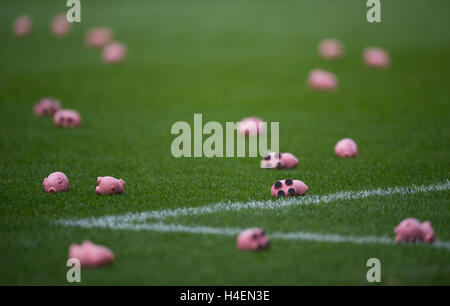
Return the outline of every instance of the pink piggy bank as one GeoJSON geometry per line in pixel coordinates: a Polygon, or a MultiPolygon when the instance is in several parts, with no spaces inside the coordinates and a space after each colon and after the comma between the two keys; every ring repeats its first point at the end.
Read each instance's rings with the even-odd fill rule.
{"type": "Polygon", "coordinates": [[[123,192],[125,184],[127,183],[121,179],[117,179],[113,177],[109,176],[104,176],[106,177],[99,177],[97,178],[97,182],[96,193],[99,194],[120,194],[123,192]]]}
{"type": "Polygon", "coordinates": [[[351,139],[349,138],[344,138],[339,141],[335,146],[334,150],[336,155],[340,157],[340,158],[351,157],[355,157],[359,156],[357,144],[351,139]]]}
{"type": "Polygon", "coordinates": [[[78,127],[81,123],[81,117],[79,113],[77,111],[68,109],[64,109],[62,110],[58,110],[54,115],[53,120],[55,125],[62,127],[72,127],[70,128],[78,127]]]}
{"type": "Polygon", "coordinates": [[[51,27],[52,33],[57,37],[62,37],[64,36],[70,31],[71,25],[67,20],[65,14],[60,14],[55,16],[52,20],[51,27]]]}
{"type": "Polygon", "coordinates": [[[126,54],[126,49],[125,45],[119,42],[111,42],[113,43],[109,43],[103,48],[102,53],[102,58],[105,63],[116,63],[120,62],[125,58],[126,54]]]}
{"type": "Polygon", "coordinates": [[[332,91],[336,89],[338,85],[338,82],[336,77],[333,73],[319,69],[314,69],[309,73],[308,80],[308,84],[311,89],[322,91],[332,91]]]}
{"type": "Polygon", "coordinates": [[[239,250],[256,251],[270,248],[270,243],[263,229],[259,228],[250,228],[252,229],[247,229],[243,231],[237,236],[236,243],[236,248],[239,250]]]}
{"type": "Polygon", "coordinates": [[[261,118],[254,117],[250,117],[248,118],[244,118],[239,124],[237,128],[237,131],[241,134],[253,136],[257,136],[258,135],[262,132],[264,131],[264,127],[263,122],[261,118]]]}
{"type": "Polygon", "coordinates": [[[84,241],[81,245],[73,244],[69,247],[69,258],[77,258],[80,262],[81,267],[95,267],[109,264],[113,261],[115,257],[113,252],[109,249],[103,246],[95,244],[89,241],[84,241]]]}
{"type": "Polygon", "coordinates": [[[321,57],[325,59],[334,59],[338,58],[342,56],[344,52],[344,48],[342,43],[339,40],[335,39],[325,39],[320,43],[318,47],[318,51],[321,57]]]}
{"type": "Polygon", "coordinates": [[[85,38],[85,42],[87,46],[95,48],[100,48],[104,46],[111,41],[114,35],[111,29],[110,29],[106,27],[95,27],[97,28],[93,28],[86,32],[85,38]]]}
{"type": "Polygon", "coordinates": [[[69,181],[67,177],[64,173],[60,172],[53,172],[55,173],[51,173],[48,177],[44,178],[43,183],[44,191],[48,193],[54,193],[59,192],[66,191],[70,189],[69,185],[69,181]]]}
{"type": "Polygon", "coordinates": [[[38,102],[34,105],[34,111],[35,115],[40,116],[52,115],[53,114],[60,109],[60,103],[59,101],[55,99],[50,97],[45,97],[47,98],[43,98],[38,102]]]}
{"type": "Polygon", "coordinates": [[[422,236],[422,238],[423,242],[428,243],[434,242],[435,240],[435,234],[430,222],[428,221],[426,221],[421,224],[422,236]]]}
{"type": "Polygon", "coordinates": [[[293,168],[297,166],[298,164],[298,160],[293,154],[289,153],[270,152],[261,162],[261,168],[270,169],[277,168],[275,169],[288,168],[293,168]]]}
{"type": "Polygon", "coordinates": [[[307,193],[308,189],[308,186],[301,181],[299,180],[294,180],[287,178],[288,179],[277,181],[273,184],[273,185],[271,189],[271,195],[275,197],[282,196],[303,196],[307,193]]]}
{"type": "Polygon", "coordinates": [[[14,21],[13,28],[13,32],[17,37],[21,37],[25,36],[30,33],[32,28],[33,24],[31,17],[27,15],[21,15],[14,21]]]}
{"type": "Polygon", "coordinates": [[[390,64],[390,57],[388,53],[384,50],[380,48],[370,47],[365,49],[363,56],[364,61],[368,66],[373,67],[381,68],[388,67],[390,64]]]}
{"type": "Polygon", "coordinates": [[[396,235],[396,241],[399,242],[413,242],[422,240],[422,232],[421,223],[416,219],[412,218],[408,218],[404,220],[395,228],[394,232],[396,235]]]}

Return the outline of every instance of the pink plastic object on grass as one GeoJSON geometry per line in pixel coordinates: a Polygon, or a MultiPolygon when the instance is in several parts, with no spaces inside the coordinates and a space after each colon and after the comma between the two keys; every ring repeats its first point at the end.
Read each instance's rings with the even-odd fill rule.
{"type": "Polygon", "coordinates": [[[237,236],[236,243],[236,247],[238,250],[255,251],[266,249],[270,248],[270,242],[263,229],[259,228],[250,228],[252,229],[247,229],[243,231],[237,236]]]}
{"type": "Polygon", "coordinates": [[[364,61],[367,65],[371,67],[384,68],[389,66],[390,64],[390,56],[386,50],[380,48],[370,47],[365,49],[363,56],[364,61]]]}
{"type": "Polygon", "coordinates": [[[308,84],[311,89],[322,91],[332,91],[338,88],[338,81],[336,76],[332,73],[321,69],[314,69],[309,73],[308,80],[308,84]]]}
{"type": "Polygon", "coordinates": [[[277,168],[275,169],[287,168],[287,169],[296,167],[298,164],[298,160],[293,154],[289,153],[270,152],[261,162],[261,168],[270,169],[277,168]]]}
{"type": "Polygon", "coordinates": [[[51,28],[53,34],[57,37],[62,37],[64,36],[70,31],[71,25],[67,20],[65,14],[58,14],[52,19],[51,28]]]}
{"type": "Polygon", "coordinates": [[[271,189],[271,195],[275,197],[284,196],[303,196],[307,193],[308,189],[308,187],[306,184],[299,180],[293,180],[288,178],[288,179],[276,181],[272,186],[271,189]]]}
{"type": "Polygon", "coordinates": [[[81,117],[79,113],[77,111],[68,109],[61,109],[63,110],[58,110],[54,115],[53,120],[55,125],[62,127],[72,127],[70,128],[78,127],[81,123],[81,117]]]}
{"type": "Polygon", "coordinates": [[[55,173],[51,173],[48,177],[44,178],[43,183],[44,191],[48,193],[55,193],[70,190],[69,181],[67,177],[64,173],[60,172],[53,172],[55,173]]]}
{"type": "Polygon", "coordinates": [[[237,131],[241,134],[249,135],[252,136],[256,136],[263,132],[264,131],[264,127],[262,119],[257,117],[251,117],[247,118],[244,118],[239,124],[237,128],[237,131]]]}
{"type": "Polygon", "coordinates": [[[17,18],[16,19],[13,24],[13,31],[14,35],[18,37],[22,37],[25,36],[31,32],[33,24],[31,17],[27,15],[22,15],[17,18]]]}
{"type": "Polygon", "coordinates": [[[85,241],[80,245],[76,244],[72,244],[69,248],[69,258],[76,258],[79,260],[82,267],[96,267],[109,264],[115,259],[114,253],[106,247],[92,243],[91,241],[85,241]]]}
{"type": "Polygon", "coordinates": [[[344,52],[344,48],[342,43],[339,40],[330,38],[331,39],[326,39],[321,42],[318,47],[318,51],[321,57],[325,59],[334,59],[338,58],[342,56],[344,52]]]}
{"type": "Polygon", "coordinates": [[[117,42],[111,42],[113,43],[109,43],[103,48],[102,53],[102,58],[105,63],[117,63],[123,61],[126,56],[126,51],[127,53],[126,47],[123,43],[117,42]]]}
{"type": "Polygon", "coordinates": [[[106,27],[98,27],[90,29],[86,32],[85,37],[85,42],[88,47],[99,48],[103,47],[113,39],[114,34],[111,29],[110,29],[106,27]]]}
{"type": "Polygon", "coordinates": [[[334,150],[336,155],[340,157],[340,158],[351,157],[355,157],[359,156],[357,144],[351,139],[349,138],[344,138],[339,141],[335,146],[334,150]]]}
{"type": "Polygon", "coordinates": [[[99,177],[97,178],[97,182],[98,186],[96,188],[96,193],[99,194],[120,194],[123,192],[125,184],[127,183],[121,179],[117,179],[113,177],[109,176],[104,176],[106,177],[99,177]]]}
{"type": "Polygon", "coordinates": [[[43,116],[52,115],[57,111],[60,109],[60,102],[57,100],[53,98],[49,97],[45,97],[40,100],[34,106],[34,111],[35,115],[39,116],[43,116]]]}

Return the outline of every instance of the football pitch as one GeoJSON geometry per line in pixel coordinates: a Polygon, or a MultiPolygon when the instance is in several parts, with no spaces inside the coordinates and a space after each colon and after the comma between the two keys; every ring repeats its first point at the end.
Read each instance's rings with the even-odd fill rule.
{"type": "Polygon", "coordinates": [[[194,1],[82,1],[81,23],[75,24],[66,38],[54,38],[48,27],[53,16],[66,10],[65,1],[28,1],[0,2],[0,285],[66,285],[68,247],[87,239],[110,248],[117,257],[111,266],[81,270],[81,285],[368,285],[366,260],[376,257],[381,261],[381,285],[450,285],[450,25],[448,1],[382,1],[382,23],[367,23],[365,1],[268,1],[264,0],[194,1]],[[171,152],[171,126],[180,120],[193,124],[194,114],[202,114],[203,121],[234,122],[253,115],[280,124],[280,151],[293,153],[300,160],[296,169],[260,169],[260,158],[175,158],[171,152]],[[108,66],[100,60],[100,52],[84,46],[84,32],[97,25],[113,28],[116,39],[128,45],[128,56],[124,62],[108,66]],[[54,126],[52,119],[33,115],[33,104],[45,95],[58,98],[64,107],[78,110],[83,118],[81,127],[67,130],[54,126]],[[396,244],[393,229],[407,217],[431,221],[438,240],[433,244],[396,244]],[[236,236],[243,228],[264,227],[271,242],[271,249],[258,252],[236,251],[236,236]],[[303,180],[310,188],[305,196],[273,200],[269,191],[274,181],[287,178],[303,180]],[[340,87],[334,92],[313,92],[306,84],[308,72],[317,67],[336,73],[340,87]],[[368,45],[388,49],[393,61],[388,69],[372,69],[363,64],[362,52],[368,45]],[[340,60],[326,61],[317,55],[317,43],[327,37],[338,37],[345,45],[345,55],[340,60]],[[98,195],[95,191],[97,176],[113,176],[127,181],[123,195],[98,195]],[[71,191],[53,194],[43,192],[42,179],[55,171],[63,171],[69,178],[71,191]],[[358,143],[360,157],[340,159],[332,151],[338,139],[350,137],[358,143]],[[33,32],[20,40],[12,35],[12,22],[23,12],[34,18],[33,32]]]}

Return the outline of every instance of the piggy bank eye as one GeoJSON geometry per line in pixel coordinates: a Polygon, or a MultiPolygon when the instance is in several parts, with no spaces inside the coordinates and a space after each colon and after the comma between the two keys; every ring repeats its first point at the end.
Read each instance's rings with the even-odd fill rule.
{"type": "Polygon", "coordinates": [[[70,123],[72,122],[72,118],[69,117],[67,120],[69,124],[70,123]]]}
{"type": "Polygon", "coordinates": [[[62,123],[64,122],[64,118],[62,115],[59,119],[59,122],[62,123]]]}
{"type": "Polygon", "coordinates": [[[255,240],[256,240],[258,236],[257,233],[253,233],[252,235],[252,239],[255,240]]]}

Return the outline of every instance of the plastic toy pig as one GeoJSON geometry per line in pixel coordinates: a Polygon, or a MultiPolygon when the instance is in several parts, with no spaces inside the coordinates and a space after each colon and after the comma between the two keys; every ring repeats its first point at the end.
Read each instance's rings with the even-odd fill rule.
{"type": "Polygon", "coordinates": [[[97,178],[97,182],[98,186],[96,188],[96,193],[99,194],[120,194],[123,192],[125,184],[127,183],[121,179],[117,179],[113,177],[109,176],[104,176],[106,177],[99,177],[97,178]]]}
{"type": "Polygon", "coordinates": [[[273,184],[273,185],[271,189],[271,195],[275,197],[282,196],[303,196],[307,193],[308,189],[308,187],[306,184],[299,180],[294,180],[287,178],[288,179],[277,181],[273,184]]]}
{"type": "Polygon", "coordinates": [[[126,56],[126,46],[123,44],[119,42],[111,42],[113,43],[109,43],[103,48],[102,53],[102,58],[105,63],[117,63],[122,61],[126,56]]]}
{"type": "Polygon", "coordinates": [[[314,69],[309,73],[308,80],[308,84],[311,89],[322,91],[332,91],[336,89],[338,85],[338,82],[336,77],[333,73],[319,69],[314,69]]]}
{"type": "Polygon", "coordinates": [[[351,139],[349,138],[344,138],[339,141],[335,146],[334,150],[336,155],[340,157],[340,158],[351,157],[355,157],[359,156],[357,144],[351,139]]]}
{"type": "Polygon", "coordinates": [[[365,49],[363,56],[364,61],[367,65],[371,67],[384,68],[389,66],[390,64],[390,55],[384,49],[372,47],[370,47],[365,49]]]}
{"type": "Polygon", "coordinates": [[[277,168],[275,169],[288,168],[293,168],[297,166],[298,164],[298,160],[294,155],[290,153],[286,153],[270,152],[261,162],[261,168],[270,169],[277,168]]]}
{"type": "Polygon", "coordinates": [[[430,243],[435,241],[435,234],[430,222],[428,221],[426,221],[421,224],[422,236],[422,238],[423,242],[430,243]]]}
{"type": "Polygon", "coordinates": [[[27,15],[20,15],[14,22],[13,27],[13,31],[14,35],[18,37],[22,37],[25,36],[31,32],[33,25],[33,23],[31,17],[27,15]]]}
{"type": "Polygon", "coordinates": [[[95,27],[97,28],[93,28],[86,32],[85,38],[85,42],[88,47],[99,48],[103,47],[113,39],[114,34],[112,30],[106,27],[95,27]]]}
{"type": "Polygon", "coordinates": [[[71,25],[67,20],[65,14],[57,14],[52,20],[51,29],[54,36],[58,37],[62,37],[64,36],[70,31],[71,25]]]}
{"type": "Polygon", "coordinates": [[[250,228],[252,229],[247,229],[243,231],[237,236],[236,243],[236,247],[238,250],[255,251],[266,249],[270,248],[270,243],[268,238],[265,234],[264,230],[260,228],[250,228]]]}
{"type": "Polygon", "coordinates": [[[70,190],[69,181],[67,177],[64,173],[60,172],[53,172],[55,173],[51,173],[48,177],[44,178],[43,183],[44,191],[48,193],[55,193],[70,190]]]}
{"type": "Polygon", "coordinates": [[[70,128],[78,127],[81,123],[81,117],[79,113],[77,111],[68,109],[64,109],[62,110],[58,110],[54,115],[53,120],[55,125],[62,127],[72,127],[70,128]]]}
{"type": "Polygon", "coordinates": [[[52,115],[60,109],[60,102],[57,100],[53,98],[49,97],[45,97],[40,100],[34,106],[34,111],[35,115],[39,116],[43,116],[52,115]]]}
{"type": "Polygon", "coordinates": [[[253,136],[257,136],[258,135],[264,131],[264,127],[263,122],[261,118],[254,117],[250,117],[248,118],[244,118],[239,124],[237,128],[237,131],[241,134],[253,136]]]}
{"type": "Polygon", "coordinates": [[[90,241],[84,241],[81,245],[73,244],[69,247],[69,258],[77,258],[80,262],[81,267],[95,267],[110,264],[115,258],[114,253],[109,249],[103,246],[94,244],[90,241]]]}
{"type": "Polygon", "coordinates": [[[413,242],[422,240],[422,229],[421,224],[418,219],[412,218],[408,218],[404,220],[395,228],[395,230],[394,231],[396,235],[396,241],[399,242],[413,242]]]}
{"type": "Polygon", "coordinates": [[[318,51],[321,57],[325,59],[334,59],[338,58],[342,56],[344,52],[344,48],[342,43],[339,40],[335,39],[325,39],[320,43],[318,47],[318,51]]]}

